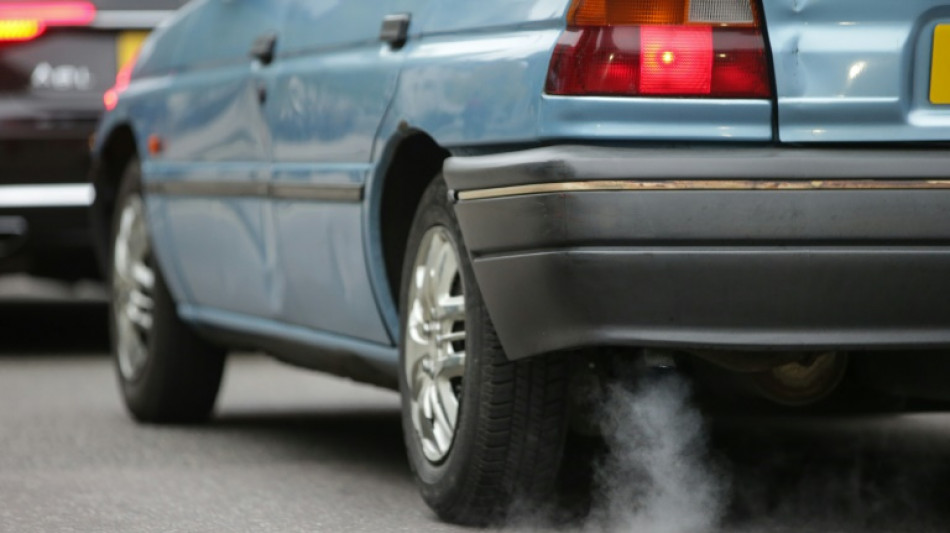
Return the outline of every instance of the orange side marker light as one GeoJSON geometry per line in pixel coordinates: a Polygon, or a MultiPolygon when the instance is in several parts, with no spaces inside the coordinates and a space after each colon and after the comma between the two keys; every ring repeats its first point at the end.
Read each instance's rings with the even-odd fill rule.
{"type": "Polygon", "coordinates": [[[148,137],[148,150],[150,155],[156,156],[162,153],[164,149],[164,143],[160,136],[153,134],[148,137]]]}

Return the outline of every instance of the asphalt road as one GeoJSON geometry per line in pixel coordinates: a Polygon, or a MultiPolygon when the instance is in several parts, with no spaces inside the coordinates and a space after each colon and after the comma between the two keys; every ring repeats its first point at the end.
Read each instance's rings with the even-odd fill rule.
{"type": "MultiPolygon", "coordinates": [[[[195,428],[137,426],[127,417],[119,401],[109,360],[104,355],[103,309],[94,307],[22,307],[0,311],[0,532],[103,531],[210,531],[461,531],[439,523],[419,499],[406,465],[400,432],[397,399],[394,393],[294,369],[258,355],[231,358],[215,421],[195,428]]],[[[936,412],[840,417],[733,416],[712,420],[711,450],[721,476],[730,482],[722,497],[727,505],[719,530],[747,532],[899,532],[948,531],[950,520],[950,415],[936,412]]],[[[566,531],[632,530],[630,521],[573,520],[558,527],[566,531]]],[[[552,529],[551,516],[522,516],[505,530],[532,531],[552,529]]],[[[679,533],[675,507],[646,533],[679,533]]]]}

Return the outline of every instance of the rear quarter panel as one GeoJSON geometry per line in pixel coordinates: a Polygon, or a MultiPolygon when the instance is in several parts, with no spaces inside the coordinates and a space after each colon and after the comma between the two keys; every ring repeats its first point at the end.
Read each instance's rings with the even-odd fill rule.
{"type": "Polygon", "coordinates": [[[735,100],[640,98],[560,97],[543,94],[552,52],[566,24],[570,0],[492,0],[474,3],[457,0],[432,1],[413,21],[395,101],[382,132],[384,139],[394,135],[401,126],[424,131],[449,150],[468,147],[583,139],[594,141],[770,141],[772,137],[772,102],[768,100],[735,100]]]}
{"type": "Polygon", "coordinates": [[[443,146],[534,141],[537,133],[542,93],[551,52],[563,28],[569,0],[491,0],[483,2],[444,1],[430,0],[424,12],[414,16],[409,43],[404,52],[404,61],[393,109],[393,115],[430,135],[443,146]]]}

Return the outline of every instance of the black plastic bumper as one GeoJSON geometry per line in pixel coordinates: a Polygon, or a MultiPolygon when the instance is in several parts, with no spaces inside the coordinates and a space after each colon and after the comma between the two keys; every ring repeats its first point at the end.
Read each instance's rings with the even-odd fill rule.
{"type": "Polygon", "coordinates": [[[43,130],[41,119],[23,120],[23,129],[13,128],[10,116],[0,116],[0,229],[0,274],[22,273],[71,281],[80,279],[101,277],[94,253],[89,221],[89,202],[82,197],[93,192],[88,179],[90,166],[89,139],[94,124],[92,120],[66,120],[55,125],[50,122],[48,131],[43,130]]]}
{"type": "Polygon", "coordinates": [[[21,273],[66,280],[93,279],[100,277],[98,265],[94,257],[87,207],[72,206],[70,207],[12,208],[0,208],[0,274],[21,273]]]}
{"type": "Polygon", "coordinates": [[[950,182],[950,155],[924,150],[687,149],[630,149],[563,146],[509,154],[449,159],[444,170],[449,186],[460,197],[456,209],[484,299],[508,354],[514,359],[557,350],[603,345],[754,349],[897,348],[950,346],[950,182]]]}

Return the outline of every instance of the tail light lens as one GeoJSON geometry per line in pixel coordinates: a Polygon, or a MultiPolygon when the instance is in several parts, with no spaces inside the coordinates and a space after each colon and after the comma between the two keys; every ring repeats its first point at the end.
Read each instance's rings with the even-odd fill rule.
{"type": "Polygon", "coordinates": [[[9,41],[27,41],[42,35],[48,27],[57,26],[82,26],[90,24],[96,17],[96,7],[91,2],[70,2],[16,2],[0,4],[0,42],[9,41]]]}
{"type": "Polygon", "coordinates": [[[106,110],[111,111],[118,105],[120,94],[127,89],[131,81],[131,76],[138,58],[138,52],[136,52],[119,70],[116,76],[115,84],[104,93],[103,98],[103,102],[106,110]]]}
{"type": "Polygon", "coordinates": [[[759,27],[757,8],[752,0],[574,0],[568,19],[568,27],[555,49],[546,86],[546,93],[559,95],[646,96],[729,98],[768,98],[771,94],[764,40],[759,27]]]}

